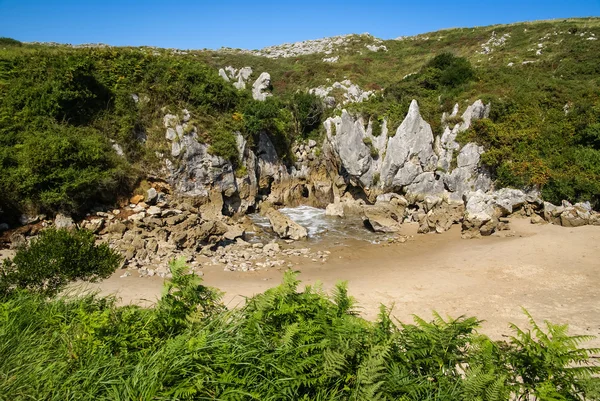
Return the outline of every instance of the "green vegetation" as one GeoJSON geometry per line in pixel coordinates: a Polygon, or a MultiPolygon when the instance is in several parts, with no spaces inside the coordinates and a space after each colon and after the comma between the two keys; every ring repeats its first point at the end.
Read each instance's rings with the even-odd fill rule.
{"type": "Polygon", "coordinates": [[[112,203],[157,167],[156,151],[165,152],[166,146],[161,120],[165,111],[177,113],[184,107],[191,112],[199,137],[211,144],[211,151],[236,163],[238,157],[232,133],[239,130],[253,147],[263,130],[271,137],[281,157],[291,163],[289,149],[292,141],[322,136],[322,121],[336,111],[324,108],[314,96],[307,94],[308,89],[347,79],[367,90],[375,90],[377,94],[364,103],[347,105],[347,109],[373,121],[373,135],[379,135],[381,122],[387,117],[389,131],[392,135],[404,117],[412,99],[418,100],[423,117],[431,124],[436,136],[444,130],[439,118],[457,102],[460,106],[459,116],[476,98],[492,104],[490,119],[463,136],[461,140],[475,140],[488,148],[484,161],[489,164],[500,185],[539,187],[551,202],[589,200],[597,208],[600,203],[600,40],[600,19],[593,18],[445,30],[399,40],[383,41],[388,51],[369,52],[364,48],[374,40],[367,36],[356,36],[332,54],[340,58],[336,63],[323,63],[321,54],[271,59],[233,50],[176,52],[151,48],[78,48],[21,43],[7,38],[0,39],[0,199],[0,208],[13,219],[23,212],[64,212],[82,214],[96,203],[112,203]],[[238,91],[218,76],[218,68],[252,66],[253,80],[264,70],[272,75],[273,96],[264,103],[253,101],[249,90],[238,91]],[[124,159],[115,154],[112,140],[124,150],[124,159]]]}
{"type": "Polygon", "coordinates": [[[87,230],[76,230],[72,231],[51,229],[43,230],[29,245],[19,249],[13,259],[6,259],[0,267],[0,298],[10,296],[21,290],[28,290],[44,296],[53,296],[63,289],[70,281],[81,280],[94,281],[98,279],[107,278],[116,270],[120,263],[121,257],[119,253],[113,250],[105,243],[96,246],[94,234],[87,230]]]}
{"type": "Polygon", "coordinates": [[[473,318],[442,319],[437,313],[431,323],[415,316],[415,324],[395,323],[385,307],[375,322],[368,322],[357,316],[355,305],[342,282],[328,296],[317,286],[298,291],[299,280],[289,271],[280,286],[249,299],[245,307],[228,311],[220,304],[218,292],[202,285],[198,276],[186,274],[183,261],[172,263],[173,279],[165,284],[164,294],[155,307],[117,306],[114,299],[94,296],[45,299],[31,292],[17,292],[0,302],[0,398],[8,400],[126,400],[139,399],[200,400],[205,399],[240,400],[505,400],[510,398],[548,400],[600,400],[599,368],[590,357],[597,350],[580,348],[580,343],[589,337],[567,335],[567,327],[548,323],[540,327],[529,315],[531,328],[524,330],[513,326],[514,335],[506,342],[495,342],[477,332],[480,322],[473,318]]]}

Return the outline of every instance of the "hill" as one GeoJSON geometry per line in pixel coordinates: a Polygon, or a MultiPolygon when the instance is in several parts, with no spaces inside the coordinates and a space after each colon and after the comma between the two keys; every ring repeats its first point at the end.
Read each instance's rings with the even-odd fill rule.
{"type": "Polygon", "coordinates": [[[222,49],[217,51],[116,47],[100,45],[76,46],[19,42],[7,39],[0,40],[0,163],[4,172],[0,178],[0,204],[7,220],[26,212],[55,212],[82,213],[99,203],[115,202],[119,196],[128,194],[144,177],[161,175],[161,155],[168,151],[162,124],[164,113],[188,110],[201,139],[211,145],[210,152],[231,161],[235,168],[244,169],[238,162],[234,132],[240,132],[252,148],[257,146],[259,133],[267,132],[285,164],[295,163],[293,144],[326,135],[322,123],[326,118],[340,115],[342,108],[379,126],[384,120],[392,133],[405,116],[413,99],[418,101],[422,117],[430,123],[435,136],[439,138],[448,122],[459,123],[460,116],[442,123],[443,112],[450,116],[456,103],[462,108],[478,99],[491,106],[489,116],[474,125],[456,139],[463,144],[473,140],[486,149],[481,162],[488,167],[497,186],[539,188],[547,201],[589,201],[597,208],[600,201],[600,33],[600,18],[586,18],[446,30],[392,40],[380,40],[365,33],[256,50],[222,49]],[[249,85],[264,72],[270,73],[270,95],[264,103],[253,99],[249,85]],[[244,80],[248,89],[238,90],[219,75],[219,69],[239,80],[239,69],[246,67],[252,70],[244,80]]]}

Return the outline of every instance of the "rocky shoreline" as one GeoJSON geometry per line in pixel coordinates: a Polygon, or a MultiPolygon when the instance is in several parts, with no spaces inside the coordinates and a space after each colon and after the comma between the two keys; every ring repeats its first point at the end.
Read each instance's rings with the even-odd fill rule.
{"type": "MultiPolygon", "coordinates": [[[[455,106],[452,114],[441,116],[445,127],[443,135],[435,137],[429,124],[421,117],[417,102],[413,100],[405,119],[393,134],[385,121],[376,129],[377,122],[353,116],[345,110],[323,122],[326,134],[321,143],[311,140],[293,145],[294,163],[283,163],[266,131],[259,134],[257,145],[251,148],[240,132],[235,133],[239,158],[237,170],[229,160],[211,154],[209,145],[201,141],[189,111],[164,116],[165,139],[171,149],[170,155],[156,154],[163,162],[150,186],[117,209],[100,207],[77,224],[69,216],[57,215],[53,221],[41,216],[22,216],[22,227],[11,230],[5,225],[1,226],[2,242],[16,248],[44,227],[53,225],[59,228],[79,227],[88,229],[123,254],[126,268],[139,271],[142,275],[168,275],[168,260],[183,256],[193,269],[198,254],[229,270],[244,271],[283,266],[285,262],[277,256],[286,252],[325,261],[327,255],[312,252],[309,248],[281,250],[277,243],[249,243],[246,233],[256,230],[247,214],[257,212],[267,217],[274,233],[283,240],[298,241],[308,237],[307,229],[277,210],[283,207],[310,205],[324,209],[329,217],[360,219],[370,231],[396,234],[404,223],[415,222],[419,224],[419,233],[443,233],[456,223],[461,225],[463,238],[475,238],[510,229],[506,218],[516,213],[529,217],[534,224],[546,222],[563,226],[600,225],[600,215],[587,203],[553,205],[542,200],[537,191],[503,188],[496,191],[488,171],[479,161],[485,149],[474,143],[460,144],[455,140],[458,134],[468,129],[475,120],[487,117],[491,106],[477,100],[458,118],[459,106],[455,106]]],[[[249,71],[222,71],[223,76],[244,84],[249,71]]],[[[257,86],[257,95],[264,97],[268,79],[267,73],[262,83],[257,86]]]]}

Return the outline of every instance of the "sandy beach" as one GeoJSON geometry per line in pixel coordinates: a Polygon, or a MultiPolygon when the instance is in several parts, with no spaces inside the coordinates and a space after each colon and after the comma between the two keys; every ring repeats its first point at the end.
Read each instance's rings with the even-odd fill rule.
{"type": "MultiPolygon", "coordinates": [[[[331,254],[326,263],[299,257],[288,257],[304,284],[322,283],[327,290],[340,280],[347,280],[350,294],[356,298],[362,315],[369,319],[375,318],[381,304],[393,307],[393,315],[404,322],[410,322],[414,313],[428,319],[434,309],[444,316],[470,315],[483,320],[482,332],[495,338],[509,333],[509,321],[523,326],[526,321],[520,307],[526,308],[539,322],[547,320],[557,323],[569,323],[572,333],[600,335],[600,226],[568,228],[548,224],[532,226],[528,219],[513,218],[511,222],[513,236],[462,240],[458,225],[445,234],[416,235],[416,225],[405,225],[404,234],[413,235],[408,242],[376,245],[364,241],[350,240],[334,244],[322,242],[310,248],[330,250],[331,254]]],[[[202,268],[205,284],[218,288],[225,293],[224,300],[229,307],[242,304],[247,297],[277,285],[281,279],[285,267],[253,272],[227,272],[220,267],[208,265],[202,268]]],[[[121,277],[123,271],[117,271],[112,277],[100,283],[86,286],[103,294],[116,294],[121,303],[152,304],[160,295],[163,279],[156,277],[121,277]]]]}

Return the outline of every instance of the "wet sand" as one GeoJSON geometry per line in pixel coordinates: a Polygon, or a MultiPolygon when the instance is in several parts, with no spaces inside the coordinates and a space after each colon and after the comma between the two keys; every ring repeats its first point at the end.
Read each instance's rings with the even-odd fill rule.
{"type": "MultiPolygon", "coordinates": [[[[404,234],[415,235],[405,243],[374,245],[364,241],[348,240],[343,244],[323,242],[311,245],[312,250],[330,250],[331,254],[325,264],[300,257],[289,258],[304,284],[322,283],[325,289],[330,289],[338,280],[348,281],[349,292],[358,302],[361,315],[374,320],[381,304],[393,307],[393,315],[404,322],[410,322],[413,314],[430,319],[432,310],[454,317],[462,315],[474,316],[484,320],[482,332],[496,338],[509,333],[509,321],[523,326],[526,320],[521,310],[523,306],[540,322],[546,319],[556,323],[569,323],[572,333],[600,335],[600,226],[569,228],[551,225],[531,225],[528,219],[513,219],[510,223],[515,236],[462,240],[459,226],[444,234],[416,235],[416,225],[406,225],[404,234]]],[[[279,284],[285,267],[253,272],[227,272],[221,267],[207,265],[202,268],[205,283],[225,292],[224,301],[231,307],[242,304],[245,298],[279,284]]],[[[122,303],[152,304],[160,295],[163,279],[156,277],[119,277],[123,272],[119,271],[109,279],[90,287],[104,294],[116,294],[122,303]]],[[[600,338],[592,343],[600,344],[600,338]]]]}

